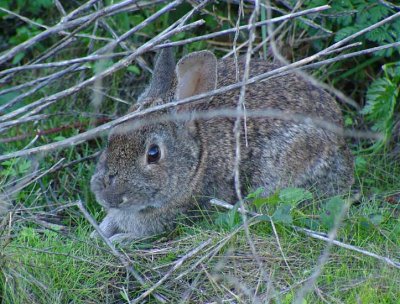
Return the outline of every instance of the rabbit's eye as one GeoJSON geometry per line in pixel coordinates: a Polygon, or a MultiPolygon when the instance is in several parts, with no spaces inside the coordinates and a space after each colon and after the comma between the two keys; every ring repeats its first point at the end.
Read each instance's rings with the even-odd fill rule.
{"type": "Polygon", "coordinates": [[[147,152],[147,162],[150,164],[155,163],[159,160],[161,156],[161,152],[159,146],[157,145],[151,145],[147,152]]]}

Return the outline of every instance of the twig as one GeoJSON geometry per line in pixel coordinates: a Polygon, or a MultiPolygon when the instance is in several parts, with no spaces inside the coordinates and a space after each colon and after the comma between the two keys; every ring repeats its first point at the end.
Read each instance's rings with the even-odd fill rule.
{"type": "MultiPolygon", "coordinates": [[[[176,0],[163,8],[136,26],[124,34],[115,41],[96,51],[94,55],[99,54],[105,53],[113,49],[117,45],[126,39],[131,35],[143,28],[163,14],[174,8],[182,2],[182,0],[176,0]]],[[[15,98],[11,101],[0,107],[0,111],[10,107],[24,98],[32,94],[42,87],[46,85],[53,80],[58,78],[64,75],[67,71],[71,71],[79,66],[76,64],[67,68],[66,70],[56,73],[44,83],[33,89],[15,98]]],[[[35,102],[30,104],[2,117],[12,117],[32,108],[39,104],[43,103],[47,99],[43,98],[35,102]]],[[[95,79],[93,79],[85,85],[80,87],[78,91],[85,86],[95,82],[98,78],[99,80],[101,75],[102,74],[91,77],[95,79]]],[[[47,103],[39,109],[42,109],[50,105],[52,103],[47,103]]],[[[92,18],[85,22],[91,22],[96,19],[92,18]]],[[[55,51],[54,49],[51,53],[53,54],[55,51]]],[[[46,54],[47,57],[52,54],[46,54]]],[[[132,57],[131,61],[136,58],[132,57]]],[[[67,96],[72,94],[72,93],[65,95],[67,96]]],[[[188,29],[182,29],[183,31],[188,29]]]]}
{"type": "Polygon", "coordinates": [[[317,263],[313,272],[306,281],[296,294],[294,301],[294,304],[302,304],[306,296],[312,289],[315,285],[318,278],[322,273],[323,269],[328,261],[330,256],[331,248],[334,246],[333,241],[336,239],[339,228],[349,208],[351,203],[350,201],[346,201],[346,203],[342,207],[339,214],[335,216],[333,228],[329,231],[327,244],[324,249],[322,253],[319,257],[317,263]]]}
{"type": "MultiPolygon", "coordinates": [[[[47,97],[42,98],[32,103],[7,114],[0,118],[0,121],[4,121],[37,107],[38,108],[29,115],[35,114],[62,98],[67,97],[81,90],[85,87],[92,84],[97,80],[106,77],[127,66],[136,58],[152,48],[157,44],[180,32],[190,30],[203,24],[205,20],[200,20],[193,23],[173,29],[167,33],[157,36],[141,46],[134,52],[128,56],[122,59],[109,68],[94,76],[70,88],[47,97]]],[[[173,8],[180,4],[183,0],[176,0],[166,6],[126,33],[120,37],[120,40],[126,39],[127,33],[132,34],[145,26],[152,21],[156,19],[173,8]]],[[[110,44],[101,50],[105,51],[112,47],[115,44],[110,44]]],[[[119,41],[114,42],[119,44],[119,41]]]]}
{"type": "MultiPolygon", "coordinates": [[[[102,231],[96,222],[83,205],[82,201],[78,200],[76,204],[84,216],[97,232],[105,243],[110,249],[114,256],[119,259],[123,266],[126,268],[127,272],[131,274],[142,286],[146,287],[146,282],[138,272],[133,268],[132,263],[129,258],[118,251],[108,238],[104,235],[102,231]]],[[[167,303],[165,298],[160,295],[156,293],[153,293],[153,296],[159,301],[163,303],[167,303]]]]}
{"type": "MultiPolygon", "coordinates": [[[[13,152],[8,154],[0,155],[0,162],[11,158],[24,156],[44,152],[48,152],[57,149],[74,146],[96,137],[100,134],[119,124],[135,118],[139,118],[148,114],[178,105],[185,104],[189,98],[180,101],[168,103],[136,112],[133,112],[107,123],[61,141],[55,142],[26,150],[13,152]]],[[[324,120],[304,115],[293,113],[288,113],[280,110],[272,109],[264,110],[247,110],[246,115],[249,117],[267,117],[285,120],[312,124],[344,136],[360,138],[381,139],[381,135],[376,133],[348,130],[344,130],[336,125],[328,122],[324,120]]],[[[197,119],[201,118],[205,119],[215,117],[229,117],[236,118],[239,114],[236,110],[228,109],[223,109],[204,113],[198,112],[195,114],[197,119]]],[[[179,116],[172,116],[168,115],[164,120],[175,120],[180,117],[185,118],[184,114],[179,114],[179,116]]],[[[244,116],[243,111],[239,115],[244,116]]]]}
{"type": "MultiPolygon", "coordinates": [[[[35,133],[25,133],[23,134],[5,138],[0,138],[0,143],[7,143],[24,140],[25,139],[33,136],[37,136],[41,137],[42,136],[61,132],[62,131],[70,129],[77,129],[81,130],[84,127],[88,126],[91,122],[75,122],[75,123],[67,125],[63,125],[58,127],[50,128],[51,129],[40,130],[35,133]]],[[[38,116],[42,119],[44,117],[49,117],[49,115],[35,115],[37,116],[28,117],[21,119],[23,122],[27,122],[31,120],[37,120],[38,116]],[[30,119],[30,118],[34,118],[35,119],[30,119]]],[[[95,125],[110,121],[110,119],[108,118],[100,118],[94,122],[95,125]]],[[[2,125],[0,122],[0,126],[2,125]]]]}
{"type": "Polygon", "coordinates": [[[46,86],[50,83],[58,80],[63,76],[68,73],[73,71],[75,67],[76,66],[70,66],[70,67],[52,74],[52,75],[45,80],[39,83],[33,88],[28,91],[21,94],[17,96],[0,107],[0,112],[1,112],[11,107],[21,101],[25,98],[37,92],[41,89],[46,86]]]}
{"type": "MultiPolygon", "coordinates": [[[[86,132],[56,143],[52,143],[23,151],[20,151],[0,156],[0,161],[14,157],[18,157],[35,153],[40,152],[48,151],[72,145],[76,145],[96,136],[101,133],[120,123],[124,122],[130,119],[154,112],[189,103],[201,99],[224,93],[234,89],[240,88],[243,85],[242,82],[222,87],[216,90],[169,103],[144,110],[143,111],[130,113],[114,121],[90,130],[86,132]]],[[[283,67],[250,78],[246,84],[254,83],[271,77],[280,74],[284,74],[300,68],[304,65],[309,64],[307,67],[314,67],[340,60],[370,53],[392,47],[400,46],[400,42],[393,43],[383,46],[343,55],[312,64],[308,63],[323,56],[336,48],[342,47],[343,43],[348,41],[347,37],[327,49],[309,57],[283,67]]],[[[78,85],[67,90],[40,100],[49,102],[43,106],[48,106],[59,98],[68,96],[83,87],[78,85]]],[[[148,43],[144,45],[131,55],[133,59],[134,55],[139,53],[139,50],[144,51],[150,48],[157,43],[152,40],[148,43]]],[[[400,16],[400,12],[379,22],[380,25],[390,21],[400,16]]],[[[353,35],[353,38],[377,27],[376,24],[353,35]]],[[[111,73],[110,68],[101,74],[105,76],[107,73],[111,73]]],[[[5,119],[18,115],[15,113],[5,119]]],[[[86,81],[93,82],[93,77],[86,81]]],[[[124,60],[124,63],[128,60],[124,60]]]]}
{"type": "MultiPolygon", "coordinates": [[[[394,261],[387,257],[386,257],[370,252],[359,247],[344,243],[337,240],[333,240],[332,243],[337,246],[353,251],[357,252],[370,257],[374,258],[383,262],[389,265],[398,269],[400,269],[400,262],[398,262],[394,261]]],[[[329,237],[325,234],[308,229],[300,227],[292,226],[295,230],[305,234],[306,235],[316,239],[322,240],[326,242],[330,241],[329,240],[329,237]]]]}
{"type": "MultiPolygon", "coordinates": [[[[332,240],[331,243],[337,246],[343,248],[363,254],[371,257],[381,261],[393,267],[400,269],[400,262],[394,261],[387,257],[382,256],[368,251],[356,246],[346,244],[337,240],[332,240]]],[[[328,235],[308,229],[300,227],[294,225],[290,225],[293,229],[302,233],[312,238],[322,240],[326,242],[330,242],[328,235]]],[[[210,202],[213,205],[227,209],[231,210],[234,206],[225,202],[215,199],[210,200],[210,202]]],[[[256,217],[265,216],[265,215],[250,211],[246,211],[250,216],[256,217]]]]}
{"type": "MultiPolygon", "coordinates": [[[[4,64],[4,63],[12,58],[18,53],[26,50],[35,44],[43,40],[52,35],[80,25],[90,20],[94,21],[94,20],[109,14],[116,10],[129,5],[133,3],[136,0],[125,0],[113,5],[111,5],[101,10],[80,18],[72,20],[70,20],[70,17],[73,12],[66,17],[62,19],[60,23],[44,31],[22,43],[16,46],[4,54],[0,56],[0,65],[4,64]]],[[[88,4],[92,2],[93,3],[97,1],[89,1],[88,4]]]]}
{"type": "Polygon", "coordinates": [[[45,171],[41,172],[40,170],[37,170],[38,166],[38,162],[37,162],[31,166],[31,172],[20,179],[19,180],[15,180],[9,183],[10,184],[3,185],[3,190],[4,196],[2,193],[0,196],[0,202],[3,198],[8,200],[13,197],[19,192],[26,187],[44,176],[57,170],[57,168],[60,168],[65,159],[62,158],[55,164],[50,168],[45,171]]]}
{"type": "Polygon", "coordinates": [[[171,276],[174,272],[176,270],[188,259],[195,255],[199,252],[205,247],[211,243],[211,239],[210,239],[203,242],[199,245],[193,249],[177,260],[173,267],[156,283],[139,296],[129,303],[135,304],[133,303],[138,303],[151,294],[154,293],[155,289],[157,288],[171,276]]]}
{"type": "MultiPolygon", "coordinates": [[[[163,48],[184,45],[195,42],[209,39],[229,34],[232,34],[239,30],[246,30],[248,31],[252,28],[248,25],[242,25],[244,26],[236,27],[225,30],[196,37],[190,38],[175,42],[170,42],[158,45],[153,49],[155,50],[163,48]]],[[[329,5],[325,5],[295,13],[293,13],[263,21],[253,23],[255,27],[263,26],[274,23],[292,19],[305,15],[319,12],[325,10],[329,9],[330,7],[329,5]]]]}
{"type": "MultiPolygon", "coordinates": [[[[32,86],[37,84],[38,83],[45,81],[51,78],[53,76],[51,75],[46,75],[48,76],[41,77],[28,82],[26,82],[20,85],[13,86],[9,88],[1,90],[0,92],[0,96],[12,92],[24,89],[24,88],[32,86]]],[[[83,67],[76,68],[75,70],[71,70],[70,72],[78,72],[83,71],[89,69],[89,67],[81,66],[83,67]]],[[[1,115],[1,111],[0,113],[1,115]]]]}
{"type": "MultiPolygon", "coordinates": [[[[14,12],[2,7],[0,7],[0,11],[2,11],[8,14],[16,17],[27,23],[43,29],[48,30],[50,27],[47,26],[36,22],[26,17],[14,12]]],[[[93,35],[81,34],[77,34],[76,36],[84,38],[88,38],[96,40],[105,41],[112,41],[112,39],[103,37],[98,37],[93,35]]],[[[63,31],[59,31],[61,35],[70,35],[71,33],[63,31]]]]}
{"type": "MultiPolygon", "coordinates": [[[[400,12],[399,12],[375,24],[352,35],[351,34],[351,39],[348,37],[338,42],[324,50],[316,54],[299,61],[278,69],[274,71],[278,72],[292,70],[300,66],[304,65],[321,57],[329,53],[333,50],[340,47],[348,41],[362,34],[375,28],[400,16],[400,12]]],[[[80,90],[83,86],[78,85],[65,91],[55,94],[46,98],[43,98],[32,104],[19,109],[3,117],[4,120],[11,118],[28,109],[32,108],[38,104],[45,102],[48,102],[38,109],[40,110],[48,106],[54,102],[54,100],[63,97],[68,96],[80,90]]],[[[266,78],[268,73],[258,75],[262,77],[255,77],[249,80],[259,81],[264,78],[266,78]]],[[[112,68],[110,68],[97,76],[103,75],[112,68]]],[[[92,79],[87,80],[89,84],[94,81],[92,76],[92,79]]],[[[388,47],[394,46],[393,44],[385,46],[388,47]]],[[[386,48],[382,45],[382,49],[386,48]]],[[[243,84],[239,84],[238,88],[239,87],[243,84]]],[[[358,56],[357,54],[352,56],[358,56]]],[[[86,81],[84,86],[87,84],[86,81]]]]}
{"type": "Polygon", "coordinates": [[[67,16],[66,15],[65,9],[64,8],[60,2],[58,1],[60,0],[54,0],[54,2],[57,8],[63,17],[67,16]]]}
{"type": "Polygon", "coordinates": [[[65,23],[70,20],[75,18],[76,16],[80,14],[84,11],[88,10],[89,8],[90,7],[99,1],[100,0],[90,0],[85,3],[81,5],[81,6],[74,10],[66,16],[61,19],[60,24],[65,23]]]}
{"type": "MultiPolygon", "coordinates": [[[[233,129],[235,141],[235,155],[233,172],[234,174],[234,184],[236,195],[239,201],[243,223],[244,230],[247,242],[249,245],[253,256],[264,278],[265,277],[263,264],[257,252],[253,241],[250,234],[248,222],[241,190],[240,177],[241,147],[241,132],[242,124],[241,122],[242,118],[240,114],[236,118],[233,129]]],[[[245,59],[245,66],[242,78],[242,85],[240,88],[239,98],[236,107],[236,112],[239,113],[243,112],[243,123],[245,142],[246,146],[248,145],[247,138],[247,120],[245,102],[246,84],[250,76],[250,64],[253,45],[255,38],[255,27],[256,19],[259,14],[259,2],[255,1],[254,9],[249,19],[248,25],[249,31],[248,47],[245,59]]]]}
{"type": "MultiPolygon", "coordinates": [[[[48,118],[52,116],[48,114],[40,114],[38,115],[32,116],[24,118],[22,118],[18,120],[9,121],[2,123],[0,123],[0,130],[3,128],[11,127],[16,126],[16,125],[25,123],[35,121],[43,120],[48,118]]],[[[0,143],[1,141],[3,139],[0,139],[0,143]]]]}

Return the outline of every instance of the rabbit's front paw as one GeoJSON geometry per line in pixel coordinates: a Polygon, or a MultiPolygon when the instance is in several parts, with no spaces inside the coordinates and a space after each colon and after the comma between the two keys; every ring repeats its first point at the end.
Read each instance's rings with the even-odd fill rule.
{"type": "Polygon", "coordinates": [[[122,245],[130,243],[138,239],[134,234],[124,233],[119,233],[110,237],[109,240],[114,244],[122,244],[122,245]]]}

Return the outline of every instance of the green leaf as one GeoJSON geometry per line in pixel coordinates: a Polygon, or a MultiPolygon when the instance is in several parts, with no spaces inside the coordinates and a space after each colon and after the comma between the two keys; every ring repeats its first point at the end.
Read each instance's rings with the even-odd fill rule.
{"type": "Polygon", "coordinates": [[[330,230],[331,229],[333,228],[338,217],[340,215],[345,204],[343,200],[339,197],[332,197],[326,204],[322,214],[321,215],[321,221],[324,227],[330,230]]]}
{"type": "Polygon", "coordinates": [[[19,93],[17,92],[12,92],[2,95],[0,95],[0,105],[1,105],[5,104],[13,99],[19,95],[19,93]]]}
{"type": "Polygon", "coordinates": [[[383,133],[383,139],[376,142],[373,148],[376,152],[380,148],[385,146],[392,136],[394,125],[394,119],[395,113],[398,108],[399,85],[400,75],[392,75],[398,71],[398,70],[392,67],[394,63],[390,63],[383,66],[382,68],[385,73],[384,77],[376,79],[369,87],[367,93],[367,102],[361,113],[365,115],[367,121],[373,122],[372,130],[383,133]]]}
{"type": "Polygon", "coordinates": [[[257,188],[255,191],[253,191],[246,196],[246,199],[252,199],[259,198],[262,194],[264,192],[264,188],[262,187],[257,188]]]}
{"type": "Polygon", "coordinates": [[[302,201],[309,199],[312,199],[312,195],[311,192],[301,188],[287,188],[280,191],[279,196],[280,200],[285,203],[292,205],[292,206],[297,204],[302,201]]]}
{"type": "Polygon", "coordinates": [[[24,57],[25,56],[25,52],[20,52],[16,54],[12,61],[12,65],[13,63],[14,65],[19,63],[24,57]]]}
{"type": "Polygon", "coordinates": [[[60,135],[53,138],[55,139],[53,140],[57,141],[61,141],[67,139],[63,136],[60,135]]]}
{"type": "Polygon", "coordinates": [[[349,116],[346,116],[345,119],[344,123],[346,127],[352,126],[354,123],[353,119],[349,116]]]}
{"type": "Polygon", "coordinates": [[[375,226],[379,226],[384,220],[384,218],[382,214],[374,213],[376,214],[372,214],[368,215],[368,218],[371,223],[375,226]]]}
{"type": "Polygon", "coordinates": [[[355,26],[348,26],[350,27],[345,27],[336,32],[335,38],[335,42],[337,42],[344,39],[345,38],[359,31],[359,28],[355,26]]]}
{"type": "Polygon", "coordinates": [[[388,32],[381,28],[377,28],[367,33],[365,37],[369,40],[375,42],[379,44],[381,44],[386,40],[390,38],[390,36],[388,33],[388,32]]]}
{"type": "Polygon", "coordinates": [[[254,199],[252,202],[257,208],[259,208],[263,206],[275,206],[280,202],[279,195],[278,193],[275,193],[269,197],[263,198],[262,197],[254,199]]]}
{"type": "Polygon", "coordinates": [[[233,228],[240,223],[241,219],[241,217],[237,210],[239,206],[237,203],[232,209],[225,213],[219,214],[215,221],[216,224],[222,228],[231,229],[233,228]]]}
{"type": "Polygon", "coordinates": [[[293,219],[291,213],[292,206],[290,204],[285,203],[278,205],[278,206],[272,216],[272,219],[277,223],[287,224],[291,224],[293,221],[293,219]]]}
{"type": "Polygon", "coordinates": [[[136,75],[140,75],[141,72],[138,66],[134,65],[129,65],[131,66],[128,66],[127,70],[130,72],[134,73],[136,75]]]}
{"type": "Polygon", "coordinates": [[[355,159],[355,163],[357,171],[358,170],[365,170],[367,166],[367,161],[362,156],[357,156],[355,159]]]}
{"type": "Polygon", "coordinates": [[[18,171],[20,174],[24,174],[24,173],[28,172],[31,167],[31,161],[27,160],[20,160],[20,162],[18,164],[18,171]]]}
{"type": "Polygon", "coordinates": [[[320,226],[320,224],[318,220],[311,218],[302,218],[295,220],[297,221],[302,225],[300,226],[305,226],[310,229],[315,230],[317,230],[320,226]]]}

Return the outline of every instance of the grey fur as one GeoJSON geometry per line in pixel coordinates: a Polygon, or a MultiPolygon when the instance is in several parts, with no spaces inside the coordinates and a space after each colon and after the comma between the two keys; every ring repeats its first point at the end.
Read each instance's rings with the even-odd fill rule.
{"type": "MultiPolygon", "coordinates": [[[[222,117],[192,121],[161,121],[157,119],[166,112],[149,115],[141,125],[136,121],[127,122],[114,128],[110,134],[108,146],[101,156],[91,182],[91,188],[97,200],[108,212],[100,226],[104,233],[114,241],[139,238],[159,233],[171,227],[178,214],[187,212],[194,207],[194,196],[201,205],[213,196],[233,203],[236,201],[233,178],[233,168],[235,156],[235,143],[233,129],[235,119],[222,117]],[[161,148],[161,159],[155,164],[147,164],[145,151],[154,143],[161,148]]],[[[307,187],[313,186],[325,196],[345,192],[353,182],[353,159],[342,137],[331,132],[306,123],[266,118],[248,118],[247,123],[247,147],[242,131],[240,175],[244,193],[247,185],[253,188],[261,186],[265,188],[265,196],[273,193],[276,189],[288,186],[307,187]]],[[[207,51],[192,53],[180,59],[173,74],[170,50],[159,57],[150,87],[142,96],[143,108],[170,101],[178,97],[185,97],[235,83],[235,65],[232,59],[216,60],[214,55],[207,51]],[[159,76],[157,71],[163,71],[165,76],[159,76]]],[[[342,117],[339,107],[330,95],[294,74],[290,74],[247,86],[246,108],[254,110],[272,108],[294,113],[312,116],[342,126],[342,117]]],[[[235,108],[239,94],[238,89],[197,103],[181,106],[172,111],[191,112],[222,108],[235,108]]],[[[274,64],[254,58],[251,63],[250,75],[256,75],[277,68],[274,64]]],[[[239,66],[242,73],[244,68],[244,60],[240,59],[239,66]]]]}

